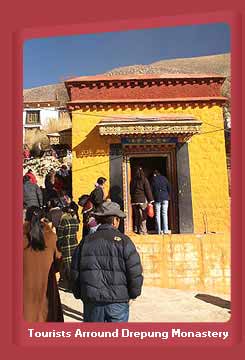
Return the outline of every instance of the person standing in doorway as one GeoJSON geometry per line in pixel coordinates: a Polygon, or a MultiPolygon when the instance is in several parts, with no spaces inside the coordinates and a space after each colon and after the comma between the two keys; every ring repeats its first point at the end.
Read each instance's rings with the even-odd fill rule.
{"type": "Polygon", "coordinates": [[[134,225],[134,232],[141,234],[147,234],[147,230],[146,223],[147,215],[146,213],[147,203],[153,203],[153,197],[149,181],[148,180],[145,175],[142,167],[139,167],[137,170],[135,175],[130,185],[131,202],[133,211],[134,225]]]}
{"type": "Polygon", "coordinates": [[[170,185],[168,180],[165,176],[161,175],[159,171],[158,170],[154,170],[153,174],[153,178],[151,186],[152,186],[152,191],[154,199],[155,211],[156,230],[158,234],[162,234],[162,233],[166,234],[170,233],[168,226],[168,209],[170,193],[170,185]]]}

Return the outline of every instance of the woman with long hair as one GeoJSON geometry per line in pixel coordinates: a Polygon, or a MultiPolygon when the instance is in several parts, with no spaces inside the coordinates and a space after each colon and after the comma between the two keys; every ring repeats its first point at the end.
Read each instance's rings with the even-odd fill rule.
{"type": "Polygon", "coordinates": [[[60,322],[64,321],[60,299],[55,274],[61,255],[56,246],[57,237],[45,220],[45,215],[42,209],[34,206],[27,209],[25,221],[23,225],[24,246],[23,267],[23,304],[24,320],[31,322],[60,322]]]}
{"type": "Polygon", "coordinates": [[[141,234],[147,234],[146,220],[147,218],[146,211],[147,203],[153,202],[153,197],[149,181],[145,175],[142,167],[137,168],[135,176],[134,176],[130,185],[131,202],[133,211],[134,225],[134,232],[141,234]]]}

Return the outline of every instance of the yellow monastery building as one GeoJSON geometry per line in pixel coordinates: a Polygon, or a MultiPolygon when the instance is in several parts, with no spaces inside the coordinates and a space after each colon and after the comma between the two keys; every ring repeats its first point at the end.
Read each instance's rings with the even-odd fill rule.
{"type": "Polygon", "coordinates": [[[215,75],[163,74],[164,75],[104,76],[78,77],[65,82],[70,99],[68,107],[72,117],[73,181],[73,194],[75,202],[83,194],[89,194],[93,189],[97,178],[102,176],[108,179],[106,190],[112,200],[118,202],[127,214],[123,229],[132,239],[140,252],[144,270],[144,285],[225,293],[230,292],[230,209],[224,135],[223,106],[226,100],[220,93],[225,77],[215,75]],[[140,163],[148,177],[156,167],[170,180],[172,191],[169,210],[170,235],[157,235],[153,233],[153,220],[148,223],[149,235],[137,235],[132,232],[132,214],[129,190],[130,181],[135,169],[140,163]]]}

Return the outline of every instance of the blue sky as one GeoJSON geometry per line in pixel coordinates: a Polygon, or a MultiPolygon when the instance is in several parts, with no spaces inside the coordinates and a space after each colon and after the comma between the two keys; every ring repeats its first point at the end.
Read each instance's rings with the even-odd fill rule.
{"type": "Polygon", "coordinates": [[[95,34],[87,35],[78,35],[62,37],[54,37],[29,40],[24,43],[23,58],[24,56],[24,88],[29,88],[49,84],[57,83],[69,77],[99,74],[110,70],[116,67],[139,64],[149,64],[160,60],[167,59],[199,56],[225,53],[230,51],[230,30],[228,25],[220,23],[214,24],[159,28],[95,34]]]}

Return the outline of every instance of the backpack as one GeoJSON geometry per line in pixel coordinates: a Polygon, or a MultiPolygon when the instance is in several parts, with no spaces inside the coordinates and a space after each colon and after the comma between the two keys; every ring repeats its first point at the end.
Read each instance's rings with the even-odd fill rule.
{"type": "Polygon", "coordinates": [[[90,199],[90,196],[86,194],[87,195],[83,195],[79,197],[78,201],[78,205],[82,207],[84,207],[89,199],[90,199]]]}
{"type": "Polygon", "coordinates": [[[70,281],[71,288],[73,295],[76,299],[80,299],[81,298],[80,279],[80,264],[81,252],[83,244],[84,241],[82,239],[81,241],[78,245],[73,253],[72,258],[71,264],[70,281]]]}

